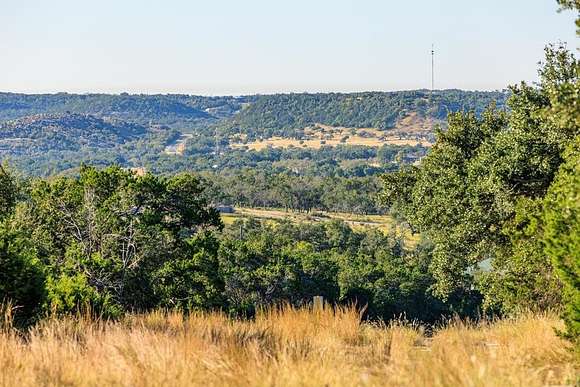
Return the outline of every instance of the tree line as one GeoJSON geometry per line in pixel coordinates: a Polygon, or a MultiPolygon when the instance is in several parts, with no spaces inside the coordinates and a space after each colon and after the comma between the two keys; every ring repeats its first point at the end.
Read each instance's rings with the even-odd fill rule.
{"type": "Polygon", "coordinates": [[[508,101],[509,113],[491,106],[479,118],[473,113],[457,113],[449,115],[448,130],[439,132],[434,147],[420,164],[384,176],[383,201],[405,219],[411,227],[434,243],[429,271],[434,275],[433,293],[445,300],[475,289],[481,294],[483,309],[498,314],[511,314],[523,309],[545,310],[565,307],[564,317],[571,337],[579,338],[580,328],[580,161],[579,61],[562,44],[546,47],[546,59],[539,71],[540,81],[536,87],[524,83],[511,87],[511,95],[508,101]],[[489,265],[491,269],[481,272],[480,268],[489,265]]]}
{"type": "Polygon", "coordinates": [[[363,177],[326,177],[306,176],[287,173],[275,173],[253,169],[242,169],[233,174],[203,174],[209,202],[216,204],[249,207],[281,208],[286,210],[302,212],[320,211],[343,212],[357,214],[376,214],[385,213],[377,198],[381,190],[380,180],[377,176],[363,177]]]}
{"type": "Polygon", "coordinates": [[[304,128],[319,123],[332,126],[364,128],[370,127],[385,130],[392,128],[400,120],[412,112],[421,116],[443,121],[448,113],[464,110],[474,111],[479,115],[493,100],[502,108],[509,93],[503,92],[476,92],[457,90],[439,90],[432,93],[427,90],[416,90],[412,91],[344,93],[309,93],[281,94],[261,96],[247,107],[227,120],[216,124],[221,129],[227,133],[245,133],[252,139],[263,137],[281,136],[295,138],[302,138],[304,128]]]}
{"type": "Polygon", "coordinates": [[[356,231],[339,221],[309,224],[275,223],[241,220],[224,229],[218,213],[208,202],[201,180],[190,174],[162,177],[151,175],[137,176],[118,167],[100,168],[82,167],[79,176],[21,181],[3,169],[0,202],[0,295],[15,306],[17,320],[22,324],[31,323],[48,314],[61,314],[87,310],[107,318],[114,318],[126,312],[165,308],[179,308],[184,310],[221,309],[236,316],[252,316],[257,308],[284,302],[300,305],[309,302],[314,295],[323,295],[331,302],[368,304],[368,316],[387,319],[404,313],[410,318],[434,321],[451,311],[429,293],[428,288],[434,280],[427,270],[428,245],[406,250],[402,235],[386,234],[378,230],[356,231]]]}

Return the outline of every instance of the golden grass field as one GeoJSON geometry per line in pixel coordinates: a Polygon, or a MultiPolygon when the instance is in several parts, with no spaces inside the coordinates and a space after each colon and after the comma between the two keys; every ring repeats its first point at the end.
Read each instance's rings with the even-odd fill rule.
{"type": "Polygon", "coordinates": [[[276,220],[288,219],[294,221],[313,222],[317,221],[342,220],[354,227],[378,227],[385,231],[390,231],[395,227],[395,223],[390,215],[363,215],[333,212],[316,212],[309,213],[286,211],[282,209],[264,208],[249,208],[235,207],[236,212],[230,214],[226,213],[222,213],[222,218],[225,224],[230,224],[237,218],[251,217],[259,219],[271,220],[278,219],[276,220]]]}
{"type": "MultiPolygon", "coordinates": [[[[381,227],[387,230],[393,226],[394,222],[391,216],[387,215],[366,215],[350,214],[339,212],[324,212],[316,211],[309,213],[290,211],[286,211],[282,209],[270,208],[254,208],[236,207],[233,214],[222,213],[222,218],[226,219],[230,218],[234,219],[238,217],[252,217],[262,219],[288,219],[298,221],[330,220],[335,219],[342,220],[351,225],[366,225],[370,226],[381,227]]],[[[229,221],[225,220],[226,224],[229,221]]]]}
{"type": "Polygon", "coordinates": [[[234,148],[245,147],[249,150],[259,151],[268,148],[286,148],[290,147],[319,149],[323,146],[354,145],[360,145],[372,147],[379,147],[385,144],[394,145],[409,145],[414,146],[418,144],[431,147],[431,143],[421,137],[432,131],[434,123],[430,120],[420,119],[413,113],[398,122],[395,128],[385,132],[374,128],[358,128],[336,127],[320,124],[304,129],[305,137],[301,140],[276,136],[246,143],[240,142],[231,143],[234,148]]]}
{"type": "Polygon", "coordinates": [[[318,149],[323,146],[356,145],[374,147],[379,147],[385,144],[394,145],[408,145],[413,146],[420,144],[427,146],[432,145],[426,141],[411,139],[401,139],[390,137],[381,140],[381,139],[374,137],[369,138],[357,136],[352,136],[343,142],[338,138],[323,140],[315,138],[311,139],[299,140],[289,138],[275,137],[268,138],[261,141],[249,142],[246,144],[233,144],[233,147],[241,147],[246,146],[249,150],[258,151],[269,148],[287,148],[292,147],[318,149]]]}
{"type": "Polygon", "coordinates": [[[184,315],[177,312],[154,312],[143,315],[130,315],[117,322],[95,321],[85,318],[48,319],[22,334],[7,326],[0,332],[0,385],[6,386],[354,386],[572,386],[578,382],[578,364],[564,342],[554,332],[554,327],[561,327],[560,320],[550,315],[526,315],[519,318],[475,325],[456,321],[438,329],[429,338],[420,327],[399,323],[388,325],[363,323],[354,307],[318,310],[286,308],[262,312],[253,320],[236,320],[219,313],[184,315]]]}
{"type": "Polygon", "coordinates": [[[222,213],[221,218],[224,224],[230,225],[237,219],[243,219],[252,218],[264,221],[287,220],[299,223],[305,222],[306,223],[321,222],[335,220],[341,220],[355,230],[363,230],[373,228],[379,229],[384,233],[392,233],[403,236],[407,247],[413,247],[419,241],[420,235],[411,233],[409,229],[403,228],[395,222],[391,216],[387,215],[363,215],[334,212],[323,212],[304,213],[268,208],[246,208],[236,207],[234,213],[222,213]]]}

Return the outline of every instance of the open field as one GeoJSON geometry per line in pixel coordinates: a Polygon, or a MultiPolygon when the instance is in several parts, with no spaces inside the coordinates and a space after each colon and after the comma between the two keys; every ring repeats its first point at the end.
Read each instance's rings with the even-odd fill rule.
{"type": "Polygon", "coordinates": [[[319,149],[323,146],[354,145],[359,145],[373,147],[379,147],[386,144],[391,145],[407,145],[414,146],[420,144],[424,146],[431,146],[430,142],[423,138],[432,131],[433,121],[420,119],[415,114],[407,117],[400,121],[395,128],[386,131],[382,131],[374,128],[358,128],[336,127],[319,124],[304,129],[304,138],[296,139],[281,137],[273,137],[245,143],[241,142],[235,142],[231,145],[235,148],[245,147],[249,150],[260,150],[268,148],[286,148],[290,147],[319,149]]]}
{"type": "Polygon", "coordinates": [[[391,216],[387,215],[363,215],[343,213],[314,211],[310,213],[302,213],[290,211],[286,211],[282,209],[258,208],[246,208],[236,207],[234,213],[221,213],[222,221],[227,225],[231,224],[237,219],[250,218],[255,218],[261,220],[282,220],[286,219],[295,222],[321,222],[335,220],[341,220],[354,229],[377,228],[386,233],[398,233],[403,235],[406,242],[407,246],[411,247],[418,241],[419,236],[411,233],[408,229],[404,229],[397,225],[391,216]]]}
{"type": "Polygon", "coordinates": [[[261,313],[252,321],[233,320],[220,313],[185,315],[177,312],[154,312],[144,315],[130,315],[117,322],[91,321],[85,318],[69,318],[43,321],[23,335],[6,326],[0,333],[0,385],[5,386],[189,386],[445,386],[519,386],[574,385],[578,376],[578,367],[566,344],[554,332],[554,327],[560,327],[560,322],[551,315],[529,315],[518,318],[474,325],[454,321],[436,330],[428,337],[420,327],[404,324],[381,325],[361,322],[358,312],[352,308],[326,308],[322,310],[284,308],[261,313]]]}
{"type": "Polygon", "coordinates": [[[354,228],[371,227],[375,227],[387,232],[394,229],[395,223],[391,216],[387,215],[363,215],[342,213],[314,211],[310,213],[305,213],[290,211],[286,211],[282,209],[247,208],[235,207],[235,213],[230,214],[226,213],[222,213],[222,220],[227,224],[232,223],[235,219],[251,217],[266,220],[281,220],[286,219],[298,222],[315,222],[335,220],[341,220],[348,224],[354,228]]]}
{"type": "Polygon", "coordinates": [[[187,140],[191,139],[194,136],[190,133],[183,133],[180,137],[175,140],[170,144],[167,145],[164,150],[164,153],[168,155],[177,155],[182,156],[186,148],[187,140]]]}
{"type": "Polygon", "coordinates": [[[414,146],[418,144],[425,146],[431,146],[429,142],[423,140],[407,139],[401,139],[390,137],[382,139],[374,137],[369,138],[356,136],[352,136],[344,141],[335,138],[324,140],[314,138],[314,139],[297,140],[289,138],[275,137],[268,138],[261,141],[249,142],[245,144],[238,143],[231,145],[236,148],[246,147],[250,150],[258,151],[269,148],[288,148],[290,147],[319,149],[323,146],[330,146],[334,147],[340,145],[357,145],[373,147],[379,147],[386,144],[391,145],[407,145],[414,146]]]}

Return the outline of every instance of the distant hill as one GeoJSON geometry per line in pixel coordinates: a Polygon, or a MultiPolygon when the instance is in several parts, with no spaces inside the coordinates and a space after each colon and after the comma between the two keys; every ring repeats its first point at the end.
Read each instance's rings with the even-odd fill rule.
{"type": "Polygon", "coordinates": [[[143,126],[118,120],[106,120],[90,115],[69,113],[67,114],[46,114],[34,115],[19,119],[6,122],[0,124],[0,152],[11,155],[32,155],[43,152],[54,151],[76,151],[86,148],[110,148],[144,136],[149,130],[143,126]]]}
{"type": "Polygon", "coordinates": [[[89,114],[104,118],[116,118],[143,124],[163,124],[172,126],[178,129],[210,124],[224,117],[229,117],[237,112],[246,103],[256,97],[211,97],[180,95],[133,95],[124,93],[119,95],[103,94],[70,94],[66,93],[48,94],[32,94],[0,93],[0,121],[12,120],[35,114],[58,113],[68,113],[89,114]]]}
{"type": "Polygon", "coordinates": [[[384,129],[392,128],[411,113],[415,113],[419,119],[444,120],[449,111],[472,110],[479,114],[494,100],[500,108],[504,106],[507,96],[506,92],[487,92],[452,90],[435,91],[432,96],[428,90],[346,93],[307,93],[243,96],[239,97],[229,96],[210,97],[175,94],[140,95],[128,94],[32,94],[0,93],[0,122],[38,114],[59,113],[89,114],[102,118],[113,118],[148,125],[166,125],[179,130],[205,129],[214,126],[231,133],[242,132],[252,137],[277,135],[284,136],[295,136],[295,131],[316,123],[333,126],[384,129]]]}
{"type": "Polygon", "coordinates": [[[472,110],[479,114],[493,101],[502,109],[509,94],[502,92],[476,92],[456,90],[435,91],[432,96],[427,90],[393,92],[290,94],[212,97],[184,95],[38,94],[0,93],[0,162],[6,160],[28,174],[49,175],[75,169],[82,162],[98,165],[120,164],[125,167],[143,167],[153,171],[170,172],[189,170],[212,170],[223,167],[231,169],[246,167],[297,169],[285,165],[287,158],[313,160],[325,154],[324,160],[312,161],[310,170],[330,174],[342,166],[336,161],[358,158],[377,170],[376,163],[379,148],[392,155],[400,154],[397,160],[422,156],[433,139],[433,128],[439,124],[444,125],[447,113],[462,110],[472,110]],[[376,148],[363,150],[373,156],[356,156],[362,148],[376,148]]]}
{"type": "Polygon", "coordinates": [[[236,133],[244,133],[251,137],[258,135],[265,137],[277,136],[290,137],[296,136],[296,131],[317,123],[336,127],[373,128],[384,130],[396,127],[399,122],[412,114],[420,118],[435,121],[443,121],[449,112],[461,110],[472,110],[479,114],[492,102],[496,102],[498,107],[504,108],[508,94],[504,92],[487,92],[452,90],[435,91],[432,95],[428,90],[416,90],[414,91],[384,92],[297,94],[281,94],[262,96],[239,113],[233,116],[222,125],[225,130],[236,133]]]}

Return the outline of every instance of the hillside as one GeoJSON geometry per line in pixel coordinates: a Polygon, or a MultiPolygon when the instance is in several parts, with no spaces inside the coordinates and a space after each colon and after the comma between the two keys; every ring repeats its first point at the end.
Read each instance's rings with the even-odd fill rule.
{"type": "Polygon", "coordinates": [[[422,117],[444,120],[449,111],[474,110],[479,113],[493,101],[503,108],[507,95],[503,92],[478,92],[455,90],[435,91],[432,96],[426,89],[412,91],[347,93],[285,94],[245,96],[238,97],[230,96],[213,97],[175,94],[139,95],[123,93],[118,95],[110,94],[34,94],[0,93],[0,121],[12,120],[35,114],[66,113],[90,114],[100,117],[115,118],[142,123],[166,124],[185,127],[206,126],[212,123],[218,123],[225,128],[240,128],[246,131],[267,131],[285,129],[299,129],[317,123],[334,126],[386,129],[395,126],[397,122],[413,112],[422,117]]]}
{"type": "Polygon", "coordinates": [[[51,151],[75,151],[84,148],[110,148],[139,138],[147,133],[147,129],[140,125],[117,120],[105,120],[94,116],[68,113],[70,114],[48,114],[34,115],[0,124],[0,151],[13,155],[31,155],[51,151]]]}
{"type": "Polygon", "coordinates": [[[249,140],[251,136],[244,134],[230,136],[230,145],[235,148],[251,150],[262,150],[272,148],[302,148],[319,149],[323,147],[335,147],[341,145],[351,146],[380,147],[384,145],[396,145],[400,146],[407,145],[411,146],[420,145],[429,147],[434,139],[434,126],[438,124],[443,125],[444,123],[431,119],[418,116],[416,112],[412,112],[406,117],[398,121],[395,127],[386,131],[373,128],[352,128],[331,126],[318,123],[299,131],[291,137],[285,137],[277,135],[270,137],[261,137],[253,141],[249,140]]]}
{"type": "Polygon", "coordinates": [[[75,163],[84,162],[102,165],[119,164],[125,167],[145,167],[149,170],[166,173],[188,170],[237,169],[245,167],[256,167],[303,173],[346,176],[353,174],[360,176],[391,169],[393,165],[381,165],[382,160],[374,150],[372,158],[354,156],[363,148],[384,148],[382,152],[400,156],[389,158],[388,163],[413,162],[426,152],[410,149],[418,145],[427,148],[434,141],[433,130],[436,125],[444,125],[447,112],[473,109],[478,115],[493,101],[504,108],[507,92],[474,92],[455,90],[436,91],[432,96],[425,90],[394,92],[293,94],[211,97],[186,95],[74,94],[30,94],[0,93],[0,159],[8,158],[20,168],[31,174],[51,174],[74,168],[75,163]],[[289,152],[269,152],[273,148],[285,149],[289,152]],[[354,161],[358,164],[346,166],[342,161],[354,161]],[[299,158],[303,162],[301,166],[294,165],[299,158]],[[324,149],[330,147],[337,148],[331,152],[324,149]]]}
{"type": "Polygon", "coordinates": [[[48,94],[32,94],[0,93],[0,121],[10,120],[24,117],[29,115],[51,113],[68,113],[89,114],[101,117],[116,118],[146,124],[151,123],[173,125],[181,127],[189,127],[214,122],[224,117],[229,117],[240,109],[242,105],[252,99],[251,97],[209,97],[182,95],[132,95],[125,93],[119,95],[105,94],[70,94],[66,93],[48,94]]]}
{"type": "Polygon", "coordinates": [[[456,90],[448,90],[436,91],[432,94],[426,90],[387,92],[296,94],[281,94],[262,96],[226,122],[223,127],[226,132],[247,134],[250,138],[279,136],[284,137],[300,137],[304,128],[317,124],[339,127],[358,128],[372,128],[383,130],[395,128],[410,114],[414,114],[423,120],[444,121],[448,113],[463,110],[472,110],[479,114],[494,101],[499,108],[504,108],[507,97],[506,92],[476,92],[456,90]]]}

